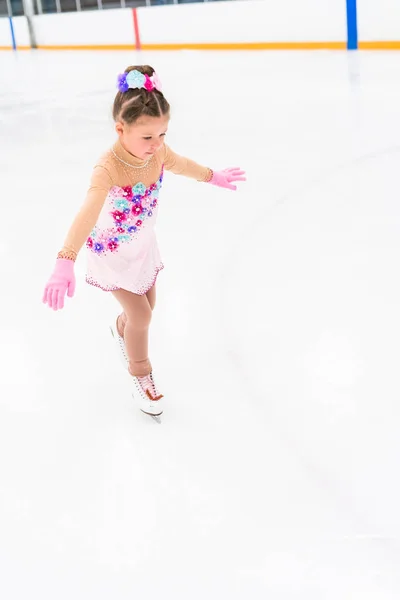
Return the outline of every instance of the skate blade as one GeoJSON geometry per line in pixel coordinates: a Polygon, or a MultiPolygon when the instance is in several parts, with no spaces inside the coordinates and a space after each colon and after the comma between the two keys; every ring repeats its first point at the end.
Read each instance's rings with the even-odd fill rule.
{"type": "Polygon", "coordinates": [[[161,417],[162,413],[161,413],[157,415],[152,414],[145,411],[141,409],[140,409],[143,414],[144,414],[151,417],[153,420],[159,424],[161,424],[161,417]]]}

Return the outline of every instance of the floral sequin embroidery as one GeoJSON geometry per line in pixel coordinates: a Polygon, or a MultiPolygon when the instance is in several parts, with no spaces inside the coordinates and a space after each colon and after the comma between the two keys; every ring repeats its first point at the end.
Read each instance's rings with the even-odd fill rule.
{"type": "Polygon", "coordinates": [[[159,192],[162,185],[164,168],[163,167],[160,176],[157,182],[152,184],[147,188],[143,183],[138,183],[132,187],[128,186],[124,187],[114,187],[112,190],[112,209],[109,213],[113,220],[114,226],[101,231],[95,226],[86,242],[87,247],[96,254],[100,255],[109,252],[117,252],[121,243],[130,242],[139,232],[144,222],[153,216],[153,211],[157,205],[159,192]]]}

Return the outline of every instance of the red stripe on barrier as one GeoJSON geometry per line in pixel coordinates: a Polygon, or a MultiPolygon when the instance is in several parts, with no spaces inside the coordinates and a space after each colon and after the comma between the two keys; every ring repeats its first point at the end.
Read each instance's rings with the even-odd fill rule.
{"type": "Polygon", "coordinates": [[[139,27],[137,10],[138,9],[134,8],[132,9],[133,13],[134,30],[135,40],[136,50],[141,50],[141,45],[139,27]]]}

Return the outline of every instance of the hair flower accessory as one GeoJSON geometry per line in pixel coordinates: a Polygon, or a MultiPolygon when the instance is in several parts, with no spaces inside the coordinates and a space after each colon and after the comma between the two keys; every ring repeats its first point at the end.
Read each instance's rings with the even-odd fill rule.
{"type": "Polygon", "coordinates": [[[136,70],[131,70],[133,71],[128,72],[126,76],[126,81],[130,88],[134,89],[138,89],[143,88],[146,80],[146,76],[140,72],[136,70]]]}
{"type": "Polygon", "coordinates": [[[149,76],[147,75],[145,75],[145,81],[143,87],[148,91],[153,91],[154,87],[155,87],[153,82],[149,76]]]}
{"type": "Polygon", "coordinates": [[[126,78],[127,74],[125,73],[118,75],[117,86],[120,92],[124,92],[128,91],[129,87],[128,83],[126,82],[126,78]]]}
{"type": "Polygon", "coordinates": [[[139,71],[135,69],[129,72],[118,75],[117,82],[117,86],[120,92],[124,93],[128,91],[128,89],[145,89],[150,92],[156,89],[161,92],[161,83],[155,72],[151,77],[143,74],[139,71]]]}
{"type": "Polygon", "coordinates": [[[160,80],[157,74],[155,73],[154,73],[151,79],[152,79],[155,89],[156,89],[161,92],[162,90],[162,85],[160,80]]]}

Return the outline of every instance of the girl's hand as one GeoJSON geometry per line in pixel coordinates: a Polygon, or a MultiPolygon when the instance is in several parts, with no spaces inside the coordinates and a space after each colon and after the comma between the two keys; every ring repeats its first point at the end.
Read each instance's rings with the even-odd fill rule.
{"type": "Polygon", "coordinates": [[[64,306],[64,300],[66,292],[70,298],[74,295],[75,287],[74,260],[58,258],[60,259],[57,259],[55,268],[45,288],[43,299],[43,302],[48,304],[49,307],[55,310],[62,309],[64,306]]]}
{"type": "Polygon", "coordinates": [[[209,183],[217,186],[222,187],[233,190],[237,190],[237,186],[233,185],[232,186],[232,182],[241,181],[246,181],[245,172],[239,169],[241,168],[228,168],[218,172],[214,172],[212,177],[209,183]]]}

